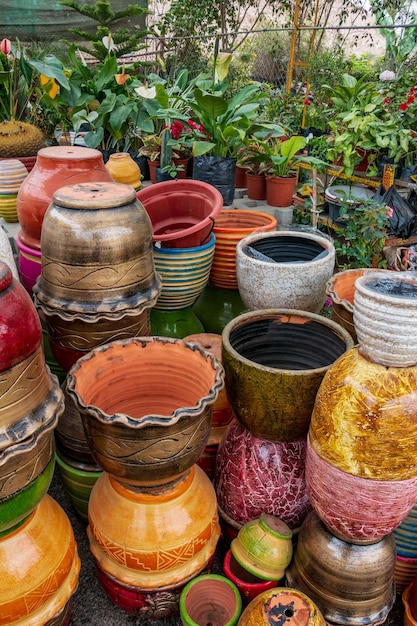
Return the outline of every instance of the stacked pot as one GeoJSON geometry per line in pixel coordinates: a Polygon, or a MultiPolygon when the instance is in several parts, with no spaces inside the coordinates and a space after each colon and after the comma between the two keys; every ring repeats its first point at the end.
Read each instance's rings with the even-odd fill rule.
{"type": "Polygon", "coordinates": [[[393,603],[395,592],[394,575],[396,556],[393,532],[407,516],[417,500],[416,431],[417,352],[416,347],[417,279],[408,272],[382,273],[369,271],[356,280],[353,316],[358,345],[341,356],[327,372],[317,395],[308,436],[306,482],[311,503],[318,518],[300,532],[300,542],[288,580],[310,592],[330,623],[357,624],[361,623],[378,624],[384,621],[393,603]],[[316,558],[317,540],[314,548],[312,536],[319,534],[322,539],[321,556],[316,559],[319,565],[334,563],[335,549],[345,554],[321,589],[317,584],[318,577],[323,582],[322,573],[308,565],[316,558]]]}
{"type": "Polygon", "coordinates": [[[77,587],[80,564],[72,528],[64,511],[47,493],[54,472],[54,430],[63,408],[63,396],[56,377],[51,374],[44,360],[41,325],[32,301],[22,285],[14,278],[7,264],[0,262],[0,368],[1,372],[0,393],[0,575],[2,582],[2,592],[0,600],[0,621],[9,623],[54,623],[58,626],[68,623],[72,595],[77,587]]]}

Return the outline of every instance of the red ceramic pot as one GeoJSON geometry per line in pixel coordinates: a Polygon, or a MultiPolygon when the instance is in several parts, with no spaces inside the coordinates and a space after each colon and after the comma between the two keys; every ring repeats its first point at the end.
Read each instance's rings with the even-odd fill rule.
{"type": "Polygon", "coordinates": [[[248,572],[236,561],[230,549],[226,553],[223,564],[223,569],[225,576],[235,584],[241,594],[242,602],[246,605],[262,592],[279,586],[277,581],[272,580],[263,580],[248,572]]]}
{"type": "Polygon", "coordinates": [[[296,184],[296,177],[289,177],[267,176],[266,179],[266,196],[268,205],[278,207],[287,207],[291,206],[296,184]]]}

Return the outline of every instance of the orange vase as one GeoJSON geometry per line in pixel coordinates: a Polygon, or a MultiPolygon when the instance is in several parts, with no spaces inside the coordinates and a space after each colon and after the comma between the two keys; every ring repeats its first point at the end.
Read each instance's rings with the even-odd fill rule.
{"type": "Polygon", "coordinates": [[[121,152],[117,153],[111,154],[105,166],[115,182],[126,184],[131,186],[137,191],[141,186],[141,172],[139,166],[128,153],[121,152]]]}

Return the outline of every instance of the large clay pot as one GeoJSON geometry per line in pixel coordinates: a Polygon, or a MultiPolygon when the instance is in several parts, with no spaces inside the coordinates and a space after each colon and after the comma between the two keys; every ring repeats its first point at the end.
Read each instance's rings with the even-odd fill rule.
{"type": "Polygon", "coordinates": [[[298,529],[311,508],[306,489],[305,470],[306,440],[302,439],[286,443],[269,441],[255,437],[234,418],[229,426],[219,446],[216,465],[215,484],[218,502],[222,517],[231,519],[238,528],[249,521],[257,519],[264,513],[278,517],[292,529],[298,529]]]}
{"type": "Polygon", "coordinates": [[[255,231],[260,232],[276,230],[277,222],[274,217],[262,212],[234,209],[225,209],[216,217],[213,230],[216,237],[215,251],[210,276],[210,283],[212,286],[224,289],[238,289],[236,274],[236,247],[239,241],[255,231]]]}
{"type": "Polygon", "coordinates": [[[49,205],[52,201],[54,192],[61,187],[71,184],[92,181],[97,182],[112,181],[112,177],[106,169],[100,151],[84,147],[70,146],[52,146],[39,150],[35,165],[20,187],[17,199],[17,211],[21,229],[19,233],[19,237],[23,243],[31,248],[40,248],[41,232],[44,215],[49,205]]]}
{"type": "Polygon", "coordinates": [[[236,626],[242,610],[242,602],[239,591],[233,582],[223,576],[216,574],[207,574],[196,577],[185,586],[180,596],[180,613],[183,626],[194,626],[198,624],[210,624],[214,626],[236,626]]]}
{"type": "Polygon", "coordinates": [[[81,414],[88,443],[96,462],[106,471],[114,475],[123,483],[148,486],[162,484],[180,478],[196,461],[205,447],[210,433],[212,408],[224,383],[223,367],[213,356],[194,345],[164,337],[144,337],[123,341],[116,341],[95,349],[77,361],[67,376],[67,390],[81,414]]]}
{"type": "Polygon", "coordinates": [[[331,239],[311,232],[281,231],[270,233],[254,233],[239,242],[236,249],[236,272],[239,291],[246,307],[251,310],[273,308],[288,308],[319,313],[325,303],[327,282],[333,274],[335,259],[335,249],[331,239]]]}
{"type": "Polygon", "coordinates": [[[116,581],[138,591],[137,603],[141,602],[140,593],[144,591],[162,591],[184,583],[204,569],[213,557],[220,534],[215,493],[209,479],[198,466],[194,466],[180,482],[154,490],[129,490],[105,472],[96,482],[91,492],[88,511],[89,521],[88,534],[91,552],[102,570],[116,581]]]}
{"type": "Polygon", "coordinates": [[[141,172],[139,166],[127,152],[118,152],[110,155],[108,160],[105,165],[106,168],[115,182],[130,185],[137,191],[141,186],[141,172]]]}
{"type": "Polygon", "coordinates": [[[326,623],[321,612],[315,603],[305,594],[297,589],[292,588],[276,587],[263,592],[256,597],[244,610],[238,623],[238,626],[271,626],[271,624],[285,624],[285,626],[326,626],[326,623]]]}
{"type": "Polygon", "coordinates": [[[370,272],[357,279],[354,300],[354,311],[353,318],[361,353],[369,359],[384,366],[391,367],[405,368],[417,365],[417,277],[408,271],[383,274],[370,272]]]}
{"type": "Polygon", "coordinates": [[[315,513],[311,513],[304,522],[299,533],[292,564],[286,572],[287,584],[299,589],[311,598],[321,611],[328,624],[348,624],[353,626],[367,624],[383,624],[395,601],[395,586],[393,578],[395,563],[395,543],[391,534],[373,545],[359,546],[339,540],[329,532],[315,513]]]}
{"type": "Polygon", "coordinates": [[[53,624],[57,626],[67,625],[71,608],[71,599],[77,587],[80,568],[80,562],[73,532],[69,519],[59,505],[50,496],[45,495],[28,520],[19,528],[13,532],[0,538],[0,578],[2,582],[2,591],[0,599],[0,619],[3,624],[21,624],[27,626],[31,624],[53,624]]]}
{"type": "Polygon", "coordinates": [[[223,330],[223,363],[226,375],[225,381],[228,398],[235,416],[254,436],[275,441],[291,441],[306,436],[317,392],[325,374],[336,359],[353,346],[353,341],[345,329],[324,317],[312,313],[287,309],[272,309],[245,313],[233,319],[223,330]]]}
{"type": "Polygon", "coordinates": [[[267,176],[266,179],[266,197],[268,205],[278,207],[286,207],[291,206],[297,180],[296,176],[289,177],[267,176]]]}
{"type": "Polygon", "coordinates": [[[17,206],[17,195],[21,185],[28,174],[26,167],[17,159],[0,160],[0,216],[7,222],[18,223],[17,206]]]}

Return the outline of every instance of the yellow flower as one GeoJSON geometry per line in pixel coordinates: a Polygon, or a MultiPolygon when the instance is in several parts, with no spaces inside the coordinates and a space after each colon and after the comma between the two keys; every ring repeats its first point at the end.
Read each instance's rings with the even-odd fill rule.
{"type": "Polygon", "coordinates": [[[45,76],[42,74],[40,74],[40,80],[41,84],[44,89],[44,91],[52,98],[50,99],[55,99],[59,91],[59,86],[56,82],[54,78],[49,78],[45,76]]]}

